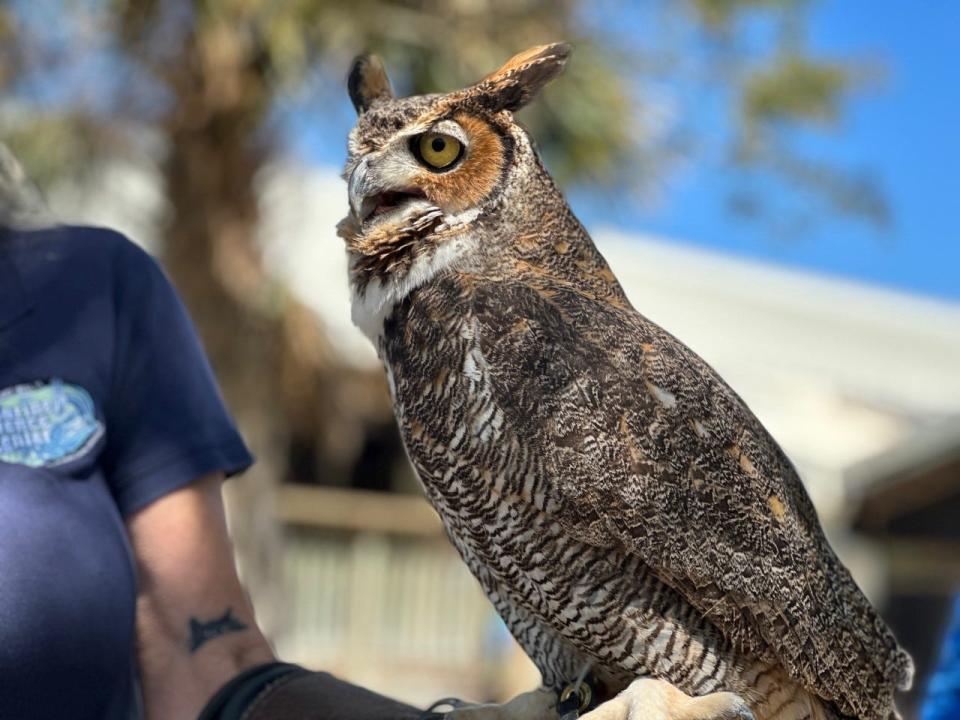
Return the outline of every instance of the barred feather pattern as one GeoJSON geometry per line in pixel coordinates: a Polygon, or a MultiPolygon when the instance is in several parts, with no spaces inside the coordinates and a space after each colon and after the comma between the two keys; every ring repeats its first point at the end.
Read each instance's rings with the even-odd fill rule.
{"type": "MultiPolygon", "coordinates": [[[[826,709],[769,656],[744,654],[695,607],[626,548],[576,540],[559,519],[562,501],[549,479],[556,471],[528,440],[514,430],[515,412],[503,407],[490,383],[494,382],[468,315],[452,318],[446,332],[413,311],[413,301],[388,323],[388,337],[405,337],[404,347],[432,347],[428,367],[418,368],[401,349],[385,344],[398,416],[409,453],[429,497],[442,518],[450,538],[513,634],[541,671],[545,685],[558,689],[574,678],[586,659],[592,661],[602,688],[601,696],[612,697],[637,676],[650,675],[666,679],[694,696],[721,690],[736,691],[751,703],[757,717],[808,718],[829,716],[826,709]]],[[[438,305],[450,307],[463,290],[451,285],[438,305]]]]}

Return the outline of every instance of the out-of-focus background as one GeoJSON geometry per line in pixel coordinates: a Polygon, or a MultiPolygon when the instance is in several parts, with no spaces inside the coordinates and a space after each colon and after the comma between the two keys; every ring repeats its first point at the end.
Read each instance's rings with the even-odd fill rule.
{"type": "MultiPolygon", "coordinates": [[[[960,585],[960,187],[960,93],[955,61],[960,5],[813,0],[448,0],[7,0],[0,4],[0,138],[19,156],[61,220],[115,226],[161,258],[193,315],[233,412],[260,461],[253,471],[229,484],[230,523],[244,574],[262,621],[281,655],[421,704],[448,695],[497,700],[534,685],[537,678],[446,541],[403,456],[379,363],[367,342],[350,324],[344,253],[333,227],[348,207],[339,171],[354,114],[342,82],[353,54],[368,48],[383,55],[400,94],[451,90],[475,81],[529,45],[566,38],[576,46],[568,72],[520,115],[638,309],[691,345],[737,389],[797,464],[837,550],[917,660],[920,692],[935,658],[950,599],[960,585]]],[[[916,691],[904,699],[906,714],[915,713],[916,691]]]]}

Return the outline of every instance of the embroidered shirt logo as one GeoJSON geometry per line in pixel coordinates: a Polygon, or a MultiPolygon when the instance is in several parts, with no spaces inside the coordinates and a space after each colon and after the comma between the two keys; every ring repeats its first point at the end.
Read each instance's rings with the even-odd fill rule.
{"type": "Polygon", "coordinates": [[[103,434],[103,424],[96,418],[94,401],[84,388],[57,380],[48,383],[24,384],[0,390],[0,461],[32,467],[60,465],[81,456],[91,449],[103,434]]]}

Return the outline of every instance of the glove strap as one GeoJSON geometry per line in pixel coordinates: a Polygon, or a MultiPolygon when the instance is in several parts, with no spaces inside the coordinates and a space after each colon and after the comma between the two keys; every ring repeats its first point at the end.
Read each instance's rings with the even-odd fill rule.
{"type": "Polygon", "coordinates": [[[307,673],[308,671],[298,665],[279,662],[272,662],[250,668],[242,672],[225,684],[206,705],[197,720],[238,720],[253,700],[271,684],[294,673],[307,673]]]}

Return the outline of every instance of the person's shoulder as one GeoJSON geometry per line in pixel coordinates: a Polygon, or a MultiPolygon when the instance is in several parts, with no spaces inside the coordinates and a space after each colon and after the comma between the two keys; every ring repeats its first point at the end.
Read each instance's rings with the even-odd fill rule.
{"type": "Polygon", "coordinates": [[[157,276],[161,274],[157,261],[142,247],[121,232],[106,227],[73,225],[65,225],[50,229],[48,240],[52,249],[68,258],[74,267],[100,268],[122,284],[127,279],[131,279],[135,283],[140,278],[157,276]]]}
{"type": "Polygon", "coordinates": [[[94,258],[107,260],[122,269],[128,265],[154,265],[155,261],[143,248],[121,232],[106,227],[69,225],[61,226],[58,240],[66,250],[94,258]]]}
{"type": "Polygon", "coordinates": [[[85,240],[96,247],[95,252],[103,252],[112,259],[115,271],[123,274],[149,272],[160,273],[159,265],[155,259],[141,246],[122,233],[108,228],[77,228],[84,234],[85,240]]]}
{"type": "Polygon", "coordinates": [[[148,254],[125,235],[107,227],[76,225],[52,225],[45,227],[10,231],[8,242],[13,251],[26,254],[43,253],[49,258],[66,258],[73,262],[99,264],[103,262],[110,264],[118,261],[137,262],[152,262],[148,254]]]}
{"type": "Polygon", "coordinates": [[[108,283],[113,289],[115,299],[122,312],[134,311],[145,302],[172,295],[169,282],[158,261],[142,247],[122,233],[108,228],[72,226],[66,229],[73,236],[71,244],[72,250],[78,257],[78,265],[91,262],[99,265],[108,275],[108,283]]]}
{"type": "Polygon", "coordinates": [[[16,231],[2,241],[27,284],[36,287],[55,281],[61,292],[71,292],[85,295],[112,295],[115,303],[122,300],[122,305],[128,304],[133,298],[148,296],[159,288],[166,288],[168,282],[157,261],[142,248],[122,233],[105,227],[74,225],[57,225],[44,228],[16,231]]]}

